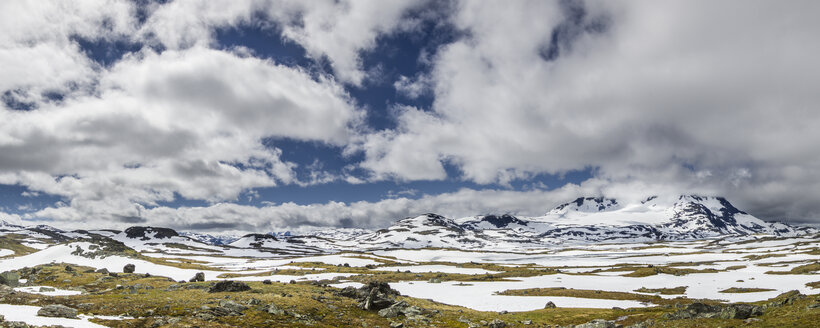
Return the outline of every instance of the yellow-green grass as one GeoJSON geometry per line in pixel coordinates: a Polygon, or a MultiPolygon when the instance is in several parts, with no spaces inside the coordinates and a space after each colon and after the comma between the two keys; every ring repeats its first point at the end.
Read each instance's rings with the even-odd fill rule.
{"type": "Polygon", "coordinates": [[[629,300],[662,305],[666,304],[687,303],[691,303],[693,300],[680,297],[673,299],[666,299],[656,295],[650,295],[626,292],[605,291],[599,290],[576,289],[559,287],[551,288],[534,288],[524,289],[506,290],[498,293],[499,295],[520,296],[545,296],[568,297],[616,300],[629,300]]]}
{"type": "MultiPolygon", "coordinates": [[[[33,278],[32,285],[47,285],[62,288],[83,288],[89,293],[73,296],[52,297],[22,293],[6,295],[2,303],[41,306],[47,304],[60,303],[80,309],[81,313],[103,315],[126,315],[144,318],[125,320],[92,320],[113,327],[132,327],[151,326],[161,317],[173,317],[181,319],[174,327],[362,327],[388,327],[392,321],[403,321],[403,319],[385,319],[372,312],[361,310],[355,300],[335,295],[336,288],[310,284],[290,284],[249,282],[252,291],[236,293],[209,293],[201,289],[187,289],[165,290],[174,283],[163,277],[147,277],[135,274],[120,274],[115,279],[98,273],[86,273],[90,268],[72,266],[73,272],[66,271],[63,264],[39,266],[41,273],[33,278]],[[297,319],[290,315],[271,315],[253,306],[241,316],[220,317],[213,321],[203,321],[194,317],[202,306],[216,306],[220,300],[229,299],[242,304],[254,297],[263,304],[274,304],[287,311],[300,314],[304,319],[297,319]],[[139,289],[133,294],[126,289],[116,289],[116,285],[133,286],[137,283],[154,289],[139,289]]],[[[699,319],[687,320],[667,320],[660,317],[665,313],[677,311],[674,306],[628,309],[580,309],[558,308],[504,314],[478,311],[409,297],[398,297],[410,304],[425,308],[430,314],[430,322],[405,321],[405,327],[467,327],[459,318],[478,324],[498,319],[505,321],[508,327],[536,327],[574,325],[597,319],[615,320],[620,317],[625,317],[619,324],[626,326],[649,319],[655,320],[655,327],[813,327],[820,322],[820,311],[808,309],[807,305],[817,302],[818,296],[809,296],[784,306],[768,308],[758,322],[746,323],[742,320],[699,319]],[[532,320],[532,325],[522,325],[525,320],[532,320]]],[[[563,292],[575,297],[585,293],[611,295],[606,292],[586,291],[563,292]]],[[[177,284],[178,286],[206,286],[211,282],[177,284]]],[[[635,296],[626,293],[615,297],[625,298],[635,296]]],[[[686,298],[669,301],[686,303],[686,298]]],[[[659,297],[655,295],[641,295],[650,298],[659,297]]]]}
{"type": "Polygon", "coordinates": [[[15,252],[5,257],[12,257],[21,256],[33,253],[39,250],[23,245],[22,242],[23,239],[29,239],[30,237],[17,234],[9,234],[0,236],[0,249],[7,249],[15,252]]]}
{"type": "Polygon", "coordinates": [[[802,265],[795,267],[788,271],[767,271],[766,274],[776,274],[780,275],[795,274],[813,274],[820,271],[820,263],[813,263],[802,265]]]}
{"type": "Polygon", "coordinates": [[[668,288],[646,288],[644,287],[634,290],[635,292],[644,293],[652,293],[666,295],[680,295],[685,293],[688,287],[686,286],[678,286],[680,287],[668,288]]]}
{"type": "Polygon", "coordinates": [[[749,293],[764,292],[773,291],[776,289],[760,288],[755,288],[735,287],[732,287],[719,291],[721,293],[749,293]]]}

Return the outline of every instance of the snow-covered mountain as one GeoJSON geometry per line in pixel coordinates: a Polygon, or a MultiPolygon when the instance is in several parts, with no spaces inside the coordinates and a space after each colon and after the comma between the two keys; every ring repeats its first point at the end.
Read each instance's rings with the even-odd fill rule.
{"type": "Polygon", "coordinates": [[[738,209],[724,198],[688,195],[671,198],[652,197],[640,202],[623,204],[614,199],[598,197],[584,197],[558,206],[540,217],[516,217],[508,214],[477,216],[453,220],[432,213],[401,220],[388,228],[355,238],[361,247],[384,248],[405,248],[438,247],[473,249],[487,248],[504,249],[538,248],[567,243],[610,242],[644,242],[662,240],[683,240],[729,236],[741,236],[758,234],[788,236],[807,232],[807,228],[797,228],[781,223],[768,223],[738,209]]]}
{"type": "Polygon", "coordinates": [[[428,247],[470,249],[516,250],[537,249],[560,245],[596,242],[624,243],[762,235],[791,236],[817,231],[816,229],[766,222],[740,210],[724,198],[686,195],[672,198],[651,197],[639,202],[629,203],[601,197],[584,197],[557,206],[540,217],[518,217],[511,215],[484,215],[453,219],[430,213],[400,220],[387,228],[376,231],[361,229],[331,229],[299,235],[281,234],[250,234],[240,237],[216,236],[194,233],[180,233],[172,229],[155,227],[131,227],[124,231],[110,230],[80,230],[68,232],[42,225],[25,227],[4,222],[0,223],[0,234],[13,233],[54,243],[80,239],[85,240],[108,238],[140,252],[151,252],[205,254],[257,254],[254,256],[282,256],[329,253],[345,250],[397,248],[423,248],[428,247]]]}

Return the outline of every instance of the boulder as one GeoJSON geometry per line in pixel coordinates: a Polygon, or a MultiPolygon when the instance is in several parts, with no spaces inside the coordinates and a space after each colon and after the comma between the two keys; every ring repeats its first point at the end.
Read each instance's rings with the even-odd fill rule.
{"type": "Polygon", "coordinates": [[[491,328],[503,328],[507,327],[507,323],[499,319],[495,319],[490,322],[489,321],[488,327],[491,328]]]}
{"type": "Polygon", "coordinates": [[[47,305],[38,310],[37,315],[45,317],[52,317],[65,318],[76,319],[78,314],[78,310],[63,305],[57,304],[53,304],[51,305],[47,305]]]}
{"type": "Polygon", "coordinates": [[[133,264],[126,264],[123,269],[123,272],[126,273],[134,273],[135,269],[135,265],[133,264]]]}
{"type": "Polygon", "coordinates": [[[219,302],[219,306],[226,309],[231,310],[229,311],[240,313],[248,309],[248,307],[235,302],[230,300],[222,300],[219,302]]]}
{"type": "Polygon", "coordinates": [[[194,277],[193,277],[188,281],[193,282],[204,282],[205,280],[205,276],[203,272],[197,272],[194,277]]]}
{"type": "Polygon", "coordinates": [[[268,304],[264,309],[264,311],[270,314],[277,315],[287,315],[286,311],[285,311],[274,304],[268,304]]]}
{"type": "Polygon", "coordinates": [[[753,317],[759,316],[763,314],[763,309],[758,306],[746,304],[730,304],[722,309],[718,317],[724,319],[747,319],[753,317]]]}
{"type": "Polygon", "coordinates": [[[209,288],[208,291],[209,293],[224,292],[241,292],[251,290],[250,286],[245,283],[236,281],[225,280],[218,282],[209,288]]]}
{"type": "Polygon", "coordinates": [[[392,289],[386,282],[369,282],[368,284],[357,289],[352,287],[347,287],[338,292],[337,295],[357,299],[361,308],[370,311],[377,311],[388,308],[397,302],[391,298],[399,294],[397,291],[392,289]]]}
{"type": "Polygon", "coordinates": [[[39,288],[39,292],[52,292],[56,291],[56,289],[52,287],[43,286],[39,288]]]}
{"type": "Polygon", "coordinates": [[[94,272],[99,273],[100,273],[104,275],[108,275],[109,273],[109,271],[105,268],[101,268],[99,269],[94,272]]]}
{"type": "Polygon", "coordinates": [[[392,318],[400,316],[404,316],[409,317],[413,316],[420,315],[422,312],[421,308],[414,306],[409,306],[405,301],[399,301],[388,307],[378,311],[378,315],[382,317],[388,318],[392,318]]]}
{"type": "Polygon", "coordinates": [[[545,306],[544,308],[546,309],[550,309],[558,307],[551,301],[548,301],[545,306]]]}
{"type": "Polygon", "coordinates": [[[609,321],[601,319],[596,319],[589,322],[575,326],[575,328],[615,328],[616,326],[617,325],[613,321],[609,321]]]}
{"type": "Polygon", "coordinates": [[[19,286],[19,281],[20,277],[18,273],[14,271],[5,271],[7,272],[0,273],[0,284],[5,285],[11,287],[15,287],[19,286]]]}
{"type": "Polygon", "coordinates": [[[682,319],[705,318],[738,319],[745,319],[763,314],[763,308],[759,306],[743,304],[710,305],[702,303],[697,302],[687,305],[685,308],[674,313],[666,314],[665,317],[669,319],[682,319]]]}

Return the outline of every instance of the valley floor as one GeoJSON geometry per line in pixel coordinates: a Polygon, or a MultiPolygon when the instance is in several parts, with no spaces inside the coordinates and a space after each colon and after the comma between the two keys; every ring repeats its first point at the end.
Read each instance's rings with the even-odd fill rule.
{"type": "Polygon", "coordinates": [[[780,238],[758,236],[691,241],[636,244],[595,244],[512,253],[442,249],[399,249],[290,257],[260,249],[232,249],[213,247],[142,245],[112,251],[85,239],[59,243],[27,236],[8,234],[0,236],[0,271],[19,275],[19,287],[0,286],[0,327],[16,320],[32,325],[61,325],[67,327],[446,327],[533,327],[581,325],[600,318],[599,327],[774,327],[820,327],[820,236],[780,238]],[[49,304],[62,304],[80,311],[77,319],[38,317],[37,310],[49,304]],[[235,281],[245,289],[234,291],[215,290],[215,281],[235,281]],[[374,292],[373,281],[386,282],[397,294],[384,288],[374,292]],[[134,264],[134,273],[122,273],[125,265],[134,264]],[[201,272],[203,282],[186,282],[201,272]],[[754,305],[753,310],[737,306],[738,302],[754,305]],[[381,301],[393,311],[378,311],[381,301]]]}

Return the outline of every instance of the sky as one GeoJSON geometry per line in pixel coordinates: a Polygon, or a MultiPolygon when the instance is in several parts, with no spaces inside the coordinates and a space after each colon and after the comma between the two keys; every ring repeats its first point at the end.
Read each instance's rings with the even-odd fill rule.
{"type": "Polygon", "coordinates": [[[606,196],[629,202],[655,195],[701,194],[725,196],[741,209],[766,220],[820,224],[820,64],[816,63],[820,49],[820,1],[670,0],[601,1],[231,0],[122,1],[118,0],[0,1],[0,220],[68,228],[118,228],[145,224],[201,232],[294,231],[343,227],[380,228],[406,216],[431,212],[453,217],[506,213],[535,216],[578,196],[606,196]]]}

